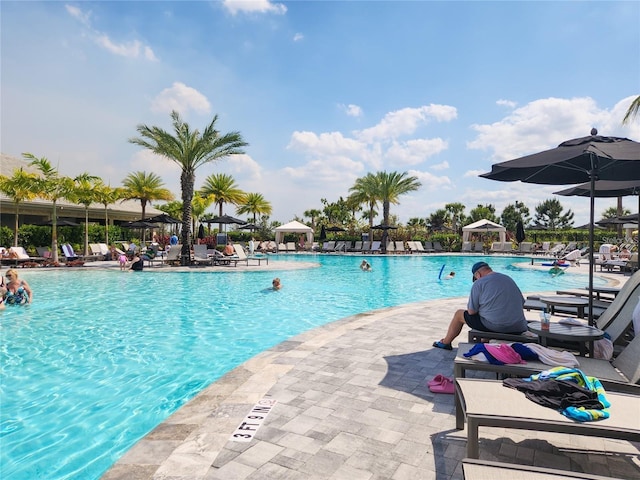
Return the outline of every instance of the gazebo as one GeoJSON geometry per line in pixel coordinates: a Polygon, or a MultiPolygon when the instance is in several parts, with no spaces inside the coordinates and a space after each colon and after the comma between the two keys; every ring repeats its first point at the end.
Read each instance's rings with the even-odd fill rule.
{"type": "Polygon", "coordinates": [[[462,227],[463,233],[463,242],[468,241],[473,233],[487,234],[490,232],[498,232],[499,234],[500,242],[506,242],[506,228],[503,226],[491,221],[487,219],[482,219],[466,226],[462,227]]]}

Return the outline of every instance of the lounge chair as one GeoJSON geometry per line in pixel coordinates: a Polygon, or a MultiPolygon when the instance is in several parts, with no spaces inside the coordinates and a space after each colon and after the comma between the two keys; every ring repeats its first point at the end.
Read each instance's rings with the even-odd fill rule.
{"type": "Polygon", "coordinates": [[[257,265],[260,265],[263,260],[268,264],[268,257],[266,256],[261,257],[253,256],[248,256],[240,244],[234,244],[234,249],[236,253],[238,262],[245,262],[248,267],[251,261],[257,262],[257,265]]]}
{"type": "Polygon", "coordinates": [[[549,248],[548,254],[556,257],[560,255],[563,250],[565,249],[566,245],[562,243],[555,245],[550,249],[549,248]]]}
{"type": "Polygon", "coordinates": [[[443,246],[442,248],[441,242],[437,241],[434,241],[433,244],[433,248],[436,253],[440,253],[444,251],[443,246]]]}
{"type": "Polygon", "coordinates": [[[461,252],[462,253],[472,253],[473,249],[473,243],[468,241],[462,243],[461,252]]]}
{"type": "Polygon", "coordinates": [[[608,477],[580,472],[561,470],[549,468],[484,460],[466,458],[462,460],[462,467],[464,480],[544,480],[569,480],[573,479],[590,480],[614,480],[613,477],[608,477]]]}
{"type": "Polygon", "coordinates": [[[391,241],[386,244],[386,253],[395,253],[395,243],[391,241]]]}
{"type": "Polygon", "coordinates": [[[346,250],[346,245],[344,241],[337,241],[334,248],[334,252],[345,252],[346,250]]]}
{"type": "Polygon", "coordinates": [[[97,260],[104,260],[105,256],[102,252],[100,246],[96,243],[90,243],[89,246],[90,252],[92,257],[97,260]]]}
{"type": "Polygon", "coordinates": [[[577,249],[574,249],[565,255],[561,257],[560,258],[564,260],[569,261],[572,266],[579,266],[580,264],[580,260],[583,258],[581,250],[577,249]]]}
{"type": "Polygon", "coordinates": [[[474,252],[479,253],[484,252],[484,246],[483,242],[479,241],[474,243],[473,250],[474,252]]]}
{"type": "Polygon", "coordinates": [[[519,247],[519,253],[524,254],[528,254],[532,253],[532,242],[522,242],[519,247]]]}
{"type": "Polygon", "coordinates": [[[403,253],[401,254],[407,253],[407,250],[405,248],[405,246],[404,241],[395,241],[395,252],[398,253],[403,253]]]}
{"type": "Polygon", "coordinates": [[[362,241],[355,241],[354,245],[353,247],[349,249],[349,251],[354,252],[360,252],[362,251],[363,243],[362,241]]]}
{"type": "Polygon", "coordinates": [[[381,253],[381,241],[372,241],[370,249],[370,253],[381,253]]]}
{"type": "Polygon", "coordinates": [[[502,253],[503,251],[503,243],[501,242],[492,242],[491,246],[489,251],[492,253],[502,253]]]}
{"type": "Polygon", "coordinates": [[[164,257],[157,256],[151,260],[150,266],[158,262],[160,266],[168,264],[169,265],[178,263],[179,264],[181,260],[182,244],[177,244],[172,246],[171,246],[170,250],[166,253],[164,257]]]}
{"type": "Polygon", "coordinates": [[[64,255],[66,264],[69,266],[79,266],[84,264],[85,257],[76,254],[73,248],[70,244],[62,244],[61,248],[64,255]]]}
{"type": "Polygon", "coordinates": [[[26,265],[36,266],[36,264],[40,264],[46,260],[43,256],[37,257],[31,257],[26,251],[23,247],[17,246],[13,246],[8,249],[9,258],[3,259],[3,263],[25,266],[26,265]]]}
{"type": "MultiPolygon", "coordinates": [[[[613,361],[586,357],[575,357],[579,364],[579,368],[588,375],[599,379],[607,391],[629,392],[640,396],[640,347],[640,334],[631,341],[613,361]]],[[[497,374],[524,377],[547,370],[553,366],[537,361],[528,361],[523,364],[513,364],[497,365],[482,361],[477,361],[464,356],[475,344],[459,344],[456,358],[454,362],[454,378],[465,378],[467,370],[490,372],[497,374]]]]}
{"type": "Polygon", "coordinates": [[[295,252],[296,250],[296,246],[295,242],[287,242],[286,245],[286,251],[289,252],[295,252]]]}
{"type": "Polygon", "coordinates": [[[207,249],[207,245],[203,244],[197,244],[193,246],[193,259],[196,264],[202,265],[206,265],[213,266],[213,259],[209,255],[207,249]]]}
{"type": "Polygon", "coordinates": [[[456,413],[456,428],[463,429],[465,420],[467,424],[467,456],[471,458],[479,458],[479,428],[483,426],[563,433],[579,436],[589,436],[625,440],[633,442],[640,442],[640,414],[638,416],[639,396],[607,391],[606,395],[611,404],[609,418],[591,422],[577,422],[550,408],[544,407],[528,399],[519,391],[503,386],[501,381],[459,378],[456,382],[456,401],[460,406],[456,413]]]}
{"type": "Polygon", "coordinates": [[[334,241],[327,241],[325,242],[324,242],[322,251],[325,252],[331,252],[335,251],[335,246],[336,242],[334,241]]]}

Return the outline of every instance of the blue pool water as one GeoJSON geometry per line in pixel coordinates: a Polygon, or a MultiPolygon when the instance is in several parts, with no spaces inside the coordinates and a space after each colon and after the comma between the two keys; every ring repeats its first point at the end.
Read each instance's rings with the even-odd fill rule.
{"type": "MultiPolygon", "coordinates": [[[[290,256],[287,261],[319,262],[320,268],[294,270],[234,272],[232,267],[222,272],[191,271],[182,273],[159,268],[138,273],[84,269],[21,270],[21,274],[35,292],[35,303],[28,307],[9,307],[1,314],[0,462],[2,479],[97,479],[132,445],[203,388],[254,355],[304,331],[364,311],[425,300],[468,295],[471,284],[470,267],[479,257],[393,256],[368,256],[374,271],[362,272],[358,267],[362,256],[290,256]],[[282,278],[283,290],[276,292],[267,290],[274,275],[282,278]],[[453,269],[457,274],[454,280],[437,280],[444,263],[444,274],[453,269]]],[[[585,287],[588,281],[587,275],[565,275],[555,278],[543,272],[512,266],[523,258],[493,258],[489,261],[495,270],[510,274],[525,292],[585,287]]]]}

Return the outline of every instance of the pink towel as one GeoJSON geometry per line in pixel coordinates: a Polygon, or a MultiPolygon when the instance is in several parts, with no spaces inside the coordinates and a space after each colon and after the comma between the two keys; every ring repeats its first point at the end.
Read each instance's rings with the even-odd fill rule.
{"type": "Polygon", "coordinates": [[[484,345],[487,351],[496,359],[506,364],[517,364],[526,363],[519,354],[515,351],[511,345],[507,344],[492,344],[488,343],[484,345]]]}

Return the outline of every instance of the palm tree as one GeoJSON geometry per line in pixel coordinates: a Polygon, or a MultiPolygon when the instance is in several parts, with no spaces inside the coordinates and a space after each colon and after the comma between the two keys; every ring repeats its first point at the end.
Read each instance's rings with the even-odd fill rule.
{"type": "Polygon", "coordinates": [[[73,179],[74,184],[72,190],[68,193],[68,198],[75,203],[82,204],[85,208],[85,227],[84,250],[83,255],[87,256],[89,254],[88,237],[89,209],[90,205],[98,200],[98,197],[96,193],[96,186],[103,182],[99,177],[90,175],[88,172],[84,172],[73,179]]]}
{"type": "Polygon", "coordinates": [[[308,210],[307,210],[303,213],[305,217],[309,217],[311,221],[311,226],[314,231],[316,226],[315,223],[316,218],[318,218],[322,213],[320,210],[316,209],[310,209],[308,210]]]}
{"type": "Polygon", "coordinates": [[[109,246],[109,231],[108,210],[108,206],[123,198],[124,190],[120,188],[114,188],[103,183],[100,183],[95,186],[96,201],[102,204],[105,208],[105,244],[109,246]]]}
{"type": "Polygon", "coordinates": [[[19,206],[21,202],[35,198],[38,185],[38,175],[26,172],[22,168],[14,170],[12,178],[0,174],[0,191],[12,199],[15,204],[14,244],[14,246],[18,247],[19,212],[19,206]]]}
{"type": "Polygon", "coordinates": [[[189,125],[183,122],[177,112],[171,112],[175,136],[157,127],[149,127],[145,125],[138,125],[137,130],[141,137],[131,138],[130,142],[143,147],[176,163],[181,167],[181,195],[183,207],[182,216],[182,258],[184,264],[190,264],[190,249],[189,240],[191,233],[191,202],[194,193],[195,177],[195,172],[198,167],[231,155],[245,153],[241,148],[248,145],[242,138],[240,132],[232,132],[222,135],[215,127],[218,117],[214,116],[213,120],[201,133],[197,130],[192,131],[189,125]]]}
{"type": "Polygon", "coordinates": [[[41,174],[38,187],[37,196],[52,202],[52,234],[51,253],[53,262],[58,262],[59,257],[57,235],[57,202],[68,195],[72,188],[74,182],[68,177],[60,176],[58,170],[52,166],[46,157],[37,158],[32,153],[22,153],[25,159],[31,160],[30,165],[35,167],[39,170],[41,174]]]}
{"type": "MultiPolygon", "coordinates": [[[[129,200],[140,200],[142,209],[142,219],[144,221],[147,203],[157,200],[164,200],[168,201],[173,200],[174,196],[164,185],[162,180],[155,172],[147,173],[143,171],[140,171],[131,173],[122,181],[124,189],[122,198],[129,200]]],[[[144,244],[146,230],[142,230],[142,241],[144,244]]]]}
{"type": "Polygon", "coordinates": [[[623,119],[622,123],[625,124],[631,121],[637,116],[640,111],[640,95],[633,100],[626,113],[623,119]]]}
{"type": "Polygon", "coordinates": [[[240,215],[252,214],[253,218],[254,225],[256,221],[256,215],[270,215],[272,212],[272,205],[266,200],[262,194],[258,193],[247,193],[244,198],[241,205],[237,208],[236,213],[240,215]]]}
{"type": "Polygon", "coordinates": [[[352,192],[349,198],[359,203],[367,204],[369,210],[366,216],[369,222],[370,235],[374,219],[377,214],[375,210],[378,201],[382,200],[380,193],[380,174],[374,174],[370,172],[363,177],[357,179],[354,185],[348,191],[352,192]]]}
{"type": "MultiPolygon", "coordinates": [[[[229,203],[237,205],[244,203],[246,193],[239,189],[234,179],[231,175],[223,174],[211,174],[206,178],[204,183],[198,194],[204,197],[212,196],[219,209],[219,216],[223,216],[223,203],[229,203]]],[[[219,231],[222,231],[222,224],[219,224],[219,231]]]]}
{"type": "MultiPolygon", "coordinates": [[[[413,176],[408,176],[407,172],[400,173],[396,172],[386,173],[388,172],[378,172],[378,197],[382,203],[383,207],[383,224],[388,225],[390,210],[390,204],[399,204],[398,196],[417,190],[421,185],[417,177],[413,176]]],[[[387,230],[383,230],[382,249],[386,251],[387,230]]]]}

